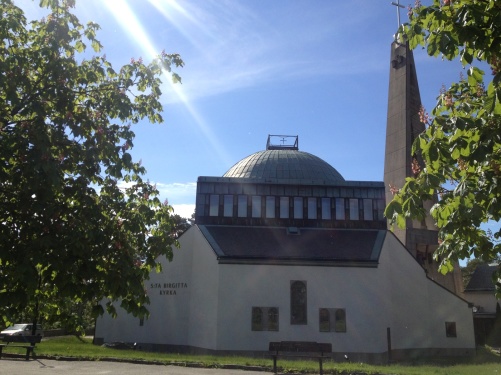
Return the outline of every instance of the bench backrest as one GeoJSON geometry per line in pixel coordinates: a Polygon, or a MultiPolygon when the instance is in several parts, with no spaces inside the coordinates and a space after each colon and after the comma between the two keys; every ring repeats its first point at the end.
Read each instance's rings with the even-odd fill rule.
{"type": "Polygon", "coordinates": [[[5,335],[2,339],[3,342],[12,343],[10,342],[23,343],[28,343],[32,344],[39,343],[41,342],[42,336],[38,335],[34,336],[24,336],[18,335],[20,336],[15,336],[5,335]]]}
{"type": "Polygon", "coordinates": [[[332,352],[332,344],[328,343],[307,342],[295,341],[284,341],[280,342],[269,342],[269,351],[282,352],[313,352],[328,353],[332,352]]]}

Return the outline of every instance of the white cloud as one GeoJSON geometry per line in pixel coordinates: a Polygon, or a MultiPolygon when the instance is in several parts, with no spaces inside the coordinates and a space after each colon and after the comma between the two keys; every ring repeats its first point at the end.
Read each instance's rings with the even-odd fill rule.
{"type": "Polygon", "coordinates": [[[195,210],[195,204],[174,204],[172,206],[174,210],[174,214],[176,214],[184,218],[191,218],[191,217],[195,210]]]}
{"type": "Polygon", "coordinates": [[[196,182],[178,183],[161,183],[157,182],[156,186],[160,193],[160,195],[163,199],[167,199],[169,203],[173,206],[186,205],[191,205],[194,207],[196,191],[196,182]]]}

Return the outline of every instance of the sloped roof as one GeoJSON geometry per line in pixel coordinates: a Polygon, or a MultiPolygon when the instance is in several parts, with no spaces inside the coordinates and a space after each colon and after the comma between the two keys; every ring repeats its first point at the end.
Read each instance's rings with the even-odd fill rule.
{"type": "Polygon", "coordinates": [[[494,272],[497,268],[497,265],[479,264],[473,273],[471,278],[466,288],[465,287],[465,292],[480,291],[494,291],[495,289],[492,277],[494,272]]]}
{"type": "Polygon", "coordinates": [[[220,263],[259,263],[294,264],[333,265],[365,266],[377,266],[386,230],[365,230],[304,228],[298,229],[299,234],[292,234],[289,228],[281,227],[218,226],[208,225],[198,225],[201,231],[216,254],[220,263]]]}

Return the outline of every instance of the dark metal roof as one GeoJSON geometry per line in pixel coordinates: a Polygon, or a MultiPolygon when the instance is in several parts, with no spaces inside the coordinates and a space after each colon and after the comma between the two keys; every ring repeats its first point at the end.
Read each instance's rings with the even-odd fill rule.
{"type": "Polygon", "coordinates": [[[234,263],[294,263],[320,265],[376,266],[378,261],[386,230],[358,230],[307,228],[262,227],[227,226],[199,225],[201,231],[213,249],[221,263],[227,262],[234,263]],[[297,230],[299,234],[292,234],[297,230]]]}
{"type": "Polygon", "coordinates": [[[466,288],[465,287],[465,292],[478,291],[494,291],[493,273],[494,273],[498,266],[497,265],[479,264],[473,273],[469,282],[466,288]]]}
{"type": "Polygon", "coordinates": [[[257,152],[241,160],[229,169],[222,177],[246,178],[259,179],[265,181],[282,181],[295,180],[300,182],[304,181],[308,183],[315,181],[322,184],[333,184],[345,180],[338,171],[322,159],[309,153],[291,149],[274,149],[257,152]]]}

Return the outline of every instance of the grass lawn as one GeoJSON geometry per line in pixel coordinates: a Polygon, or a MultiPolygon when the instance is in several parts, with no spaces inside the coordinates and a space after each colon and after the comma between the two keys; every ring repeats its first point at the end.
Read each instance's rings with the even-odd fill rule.
{"type": "MultiPolygon", "coordinates": [[[[36,348],[36,355],[41,356],[64,357],[75,357],[90,360],[98,360],[110,358],[121,360],[150,361],[172,364],[186,365],[195,364],[206,367],[222,367],[226,365],[234,365],[259,367],[268,372],[272,371],[272,358],[257,358],[230,356],[211,356],[157,353],[129,350],[121,350],[93,345],[91,339],[81,339],[71,336],[66,337],[46,338],[36,348]]],[[[501,356],[491,351],[487,348],[479,348],[476,358],[465,358],[445,359],[433,362],[426,362],[422,361],[406,364],[402,363],[389,366],[380,366],[357,363],[337,363],[333,361],[324,361],[324,372],[328,374],[351,374],[412,375],[501,375],[501,356]]],[[[290,361],[283,359],[278,360],[279,371],[283,373],[318,373],[318,361],[290,361]]],[[[14,353],[25,354],[24,350],[18,351],[14,348],[4,348],[4,353],[14,353]]]]}

